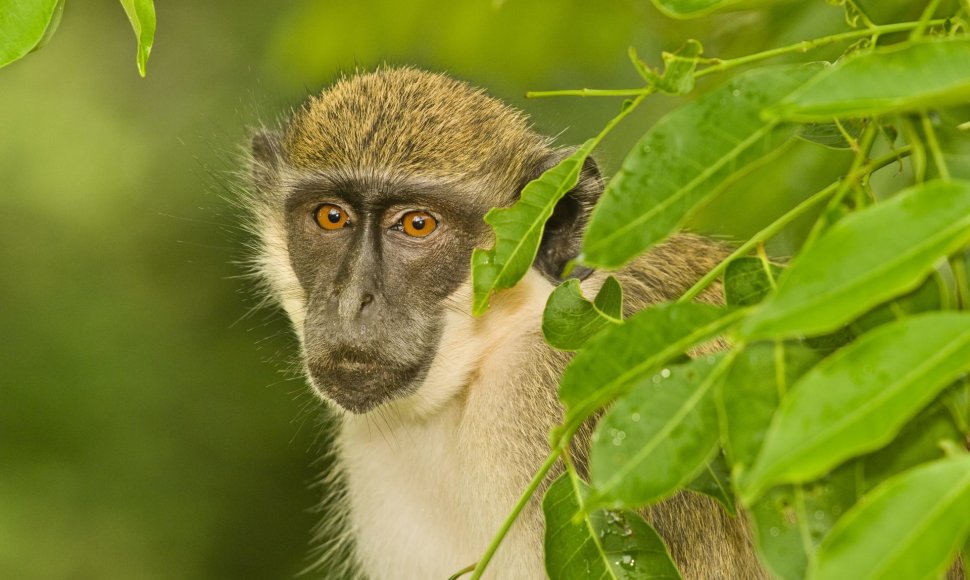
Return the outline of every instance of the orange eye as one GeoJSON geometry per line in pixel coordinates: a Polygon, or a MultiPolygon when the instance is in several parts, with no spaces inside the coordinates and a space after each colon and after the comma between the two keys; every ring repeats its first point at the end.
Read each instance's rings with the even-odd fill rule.
{"type": "Polygon", "coordinates": [[[315,211],[315,219],[317,224],[322,228],[326,230],[336,230],[345,227],[349,225],[349,217],[343,209],[335,205],[329,204],[323,204],[315,211]]]}
{"type": "Polygon", "coordinates": [[[426,212],[420,211],[407,212],[402,218],[401,225],[402,230],[408,235],[414,237],[425,237],[432,233],[437,227],[437,222],[435,218],[426,212]]]}

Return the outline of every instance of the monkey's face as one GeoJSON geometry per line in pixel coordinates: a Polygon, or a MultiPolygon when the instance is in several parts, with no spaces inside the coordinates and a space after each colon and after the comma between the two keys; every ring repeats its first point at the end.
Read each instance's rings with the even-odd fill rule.
{"type": "Polygon", "coordinates": [[[303,336],[306,368],[316,390],[350,412],[363,413],[384,402],[413,393],[420,386],[435,355],[443,327],[448,298],[469,275],[469,257],[484,232],[482,217],[489,207],[475,202],[476,195],[462,195],[460,184],[383,175],[374,178],[318,176],[301,180],[291,191],[285,203],[285,221],[291,266],[306,296],[303,336]]]}

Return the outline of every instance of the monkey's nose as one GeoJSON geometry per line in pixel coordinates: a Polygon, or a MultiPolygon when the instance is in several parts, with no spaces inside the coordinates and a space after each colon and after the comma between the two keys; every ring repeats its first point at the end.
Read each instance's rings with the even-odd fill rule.
{"type": "Polygon", "coordinates": [[[359,311],[362,312],[372,303],[374,298],[373,294],[369,293],[364,293],[361,298],[361,302],[360,306],[359,311]]]}

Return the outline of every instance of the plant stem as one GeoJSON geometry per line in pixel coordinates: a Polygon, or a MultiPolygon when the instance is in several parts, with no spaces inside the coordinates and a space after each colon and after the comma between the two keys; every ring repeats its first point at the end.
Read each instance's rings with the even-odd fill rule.
{"type": "Polygon", "coordinates": [[[940,4],[940,0],[930,0],[930,1],[925,8],[919,20],[920,25],[914,29],[910,36],[910,41],[916,41],[923,37],[923,36],[932,16],[940,4]]]}
{"type": "MultiPolygon", "coordinates": [[[[697,58],[698,63],[714,63],[694,73],[695,78],[731,69],[736,67],[790,53],[804,52],[827,45],[874,35],[908,31],[923,27],[939,25],[945,23],[945,18],[933,20],[899,23],[876,26],[864,29],[854,30],[793,44],[732,59],[723,59],[697,58]]],[[[622,89],[579,89],[544,91],[531,91],[526,93],[527,98],[534,98],[554,96],[619,96],[628,97],[654,93],[654,88],[649,86],[644,88],[622,89]]]]}
{"type": "Polygon", "coordinates": [[[494,537],[480,560],[475,566],[472,572],[471,580],[476,580],[480,578],[503,540],[525,506],[530,500],[564,450],[561,446],[557,446],[550,453],[523,493],[498,532],[494,537]]]}
{"type": "Polygon", "coordinates": [[[477,564],[472,564],[463,568],[455,573],[451,576],[450,576],[448,580],[458,580],[462,576],[474,570],[477,564]]]}
{"type": "MultiPolygon", "coordinates": [[[[842,180],[833,183],[812,195],[767,226],[755,234],[700,279],[679,298],[677,302],[684,302],[692,300],[721,275],[730,261],[748,254],[760,244],[773,237],[794,220],[838,190],[842,180]]],[[[870,174],[910,154],[913,146],[907,145],[860,168],[857,175],[849,174],[843,179],[854,179],[864,174],[870,174]]]]}
{"type": "Polygon", "coordinates": [[[921,112],[921,123],[931,155],[939,173],[940,177],[946,180],[950,180],[950,174],[947,166],[933,125],[926,111],[921,112]]]}

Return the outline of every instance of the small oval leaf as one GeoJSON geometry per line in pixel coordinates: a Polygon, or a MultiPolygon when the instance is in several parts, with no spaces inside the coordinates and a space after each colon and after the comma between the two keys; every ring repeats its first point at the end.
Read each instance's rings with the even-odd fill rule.
{"type": "Polygon", "coordinates": [[[811,580],[840,580],[847,578],[862,580],[893,580],[903,578],[936,578],[941,576],[970,533],[970,454],[939,461],[914,469],[888,480],[862,499],[834,528],[821,545],[807,577],[811,580]]]}
{"type": "Polygon", "coordinates": [[[629,511],[595,510],[590,513],[584,513],[580,522],[574,522],[574,517],[582,511],[581,498],[585,498],[589,488],[583,482],[571,479],[568,474],[563,474],[550,487],[543,500],[543,510],[546,518],[545,549],[546,570],[551,580],[596,579],[658,579],[679,580],[680,576],[658,534],[638,515],[629,511]]]}
{"type": "Polygon", "coordinates": [[[939,312],[917,316],[879,327],[833,355],[808,372],[793,388],[778,410],[766,435],[763,448],[748,478],[741,478],[740,493],[747,504],[762,490],[775,483],[808,481],[821,475],[848,458],[879,448],[892,440],[903,426],[960,374],[970,369],[970,313],[939,312]]]}
{"type": "Polygon", "coordinates": [[[610,325],[622,323],[622,308],[623,300],[622,289],[615,277],[610,276],[605,280],[593,303],[583,298],[580,281],[576,279],[569,280],[558,286],[550,295],[543,314],[542,329],[545,339],[551,346],[563,350],[578,350],[591,337],[610,325]]]}
{"type": "Polygon", "coordinates": [[[740,326],[740,333],[748,339],[820,334],[833,331],[880,303],[917,287],[940,259],[970,242],[970,181],[935,181],[911,188],[886,201],[845,217],[836,223],[812,245],[797,256],[779,280],[776,293],[760,305],[740,326]]]}
{"type": "MultiPolygon", "coordinates": [[[[727,266],[724,273],[724,286],[725,302],[731,306],[751,306],[760,302],[770,293],[773,288],[772,282],[769,278],[764,264],[761,259],[753,257],[742,257],[731,261],[727,266]]],[[[777,279],[783,270],[780,266],[769,264],[772,280],[777,279]]]]}

